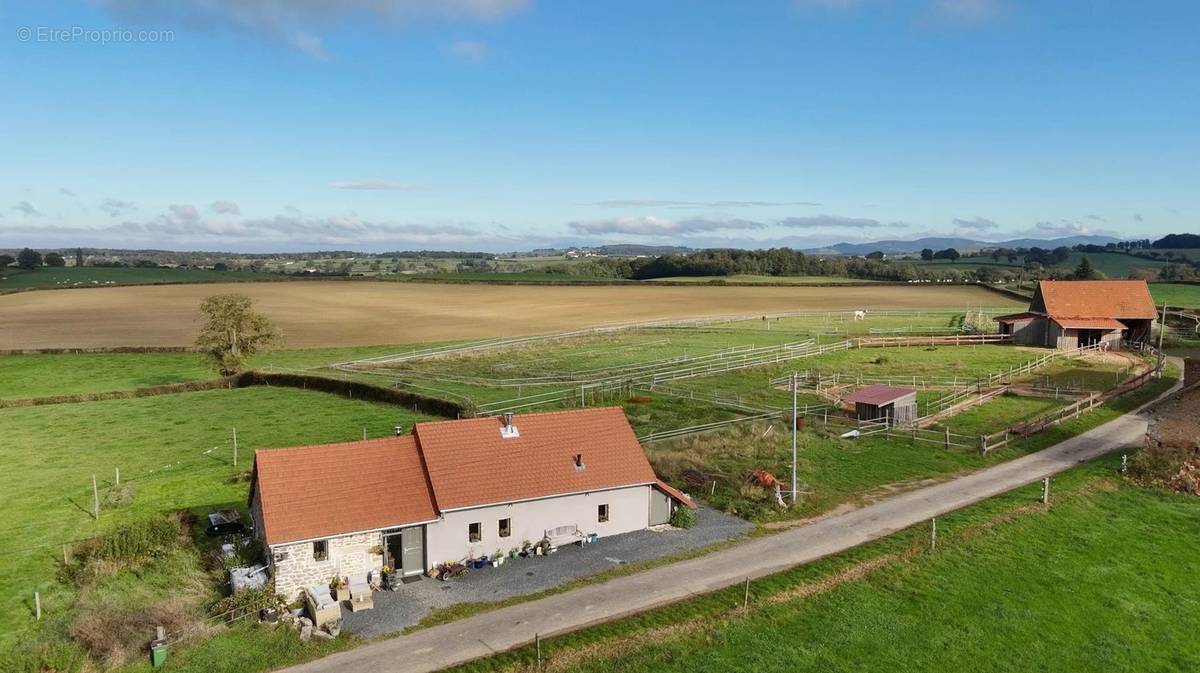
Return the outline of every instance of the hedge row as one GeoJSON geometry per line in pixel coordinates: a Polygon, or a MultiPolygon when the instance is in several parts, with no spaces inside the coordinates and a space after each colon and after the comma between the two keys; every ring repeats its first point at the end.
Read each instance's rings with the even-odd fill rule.
{"type": "Polygon", "coordinates": [[[194,348],[185,346],[121,346],[117,347],[69,348],[6,349],[0,349],[0,355],[30,355],[63,354],[119,353],[175,353],[196,352],[194,348]]]}
{"type": "Polygon", "coordinates": [[[26,399],[0,400],[0,408],[8,408],[135,398],[226,388],[241,388],[255,386],[273,386],[309,389],[350,398],[400,405],[428,414],[451,418],[465,417],[471,415],[461,403],[365,383],[304,374],[247,371],[231,377],[126,390],[76,394],[26,399]]]}
{"type": "Polygon", "coordinates": [[[0,409],[5,408],[23,407],[70,403],[88,402],[121,399],[128,399],[178,393],[210,390],[235,387],[237,383],[233,377],[218,379],[172,384],[126,390],[85,393],[23,399],[0,400],[0,409]]]}
{"type": "Polygon", "coordinates": [[[405,406],[428,414],[451,418],[456,418],[470,415],[462,403],[360,382],[303,374],[248,371],[236,376],[235,385],[239,387],[258,385],[289,387],[314,390],[348,397],[405,406]]]}

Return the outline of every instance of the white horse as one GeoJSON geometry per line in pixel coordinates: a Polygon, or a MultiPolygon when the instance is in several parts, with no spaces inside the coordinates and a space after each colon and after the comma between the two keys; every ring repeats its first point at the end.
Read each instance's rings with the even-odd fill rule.
{"type": "Polygon", "coordinates": [[[854,313],[854,320],[856,321],[860,320],[864,320],[867,312],[866,310],[855,310],[854,313]]]}

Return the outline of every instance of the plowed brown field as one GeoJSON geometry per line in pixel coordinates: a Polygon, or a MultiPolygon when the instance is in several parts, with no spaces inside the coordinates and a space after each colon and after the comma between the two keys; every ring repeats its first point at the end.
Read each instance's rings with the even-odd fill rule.
{"type": "Polygon", "coordinates": [[[0,349],[31,348],[188,345],[197,331],[197,305],[209,295],[228,292],[248,294],[283,330],[288,348],[371,345],[454,340],[542,333],[605,323],[676,317],[817,309],[853,309],[1019,307],[1017,303],[981,288],[916,286],[838,287],[510,286],[374,282],[289,282],[147,286],[29,292],[0,296],[0,349]]]}

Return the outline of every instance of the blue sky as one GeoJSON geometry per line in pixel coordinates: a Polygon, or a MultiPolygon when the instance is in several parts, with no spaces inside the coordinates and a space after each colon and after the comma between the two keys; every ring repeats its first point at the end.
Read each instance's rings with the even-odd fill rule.
{"type": "Polygon", "coordinates": [[[264,250],[419,248],[517,250],[543,245],[618,242],[756,246],[954,235],[990,240],[1097,233],[1137,238],[1196,229],[1200,198],[1200,4],[1189,2],[978,0],[782,0],[734,2],[471,0],[292,0],[95,0],[91,2],[7,2],[0,9],[0,85],[0,247],[93,245],[185,249],[264,250]]]}

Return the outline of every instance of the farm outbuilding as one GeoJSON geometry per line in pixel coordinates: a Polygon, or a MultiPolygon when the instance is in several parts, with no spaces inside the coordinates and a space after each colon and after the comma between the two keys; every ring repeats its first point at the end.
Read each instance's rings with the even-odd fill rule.
{"type": "Polygon", "coordinates": [[[871,385],[862,388],[844,399],[855,405],[854,415],[857,420],[865,421],[885,420],[890,426],[910,425],[918,418],[916,390],[911,388],[901,388],[882,385],[871,385]]]}
{"type": "Polygon", "coordinates": [[[995,317],[1001,334],[1012,334],[1014,343],[1070,349],[1103,343],[1114,350],[1125,344],[1149,341],[1152,323],[1158,315],[1145,280],[1100,281],[1040,281],[1028,311],[995,317]]]}

